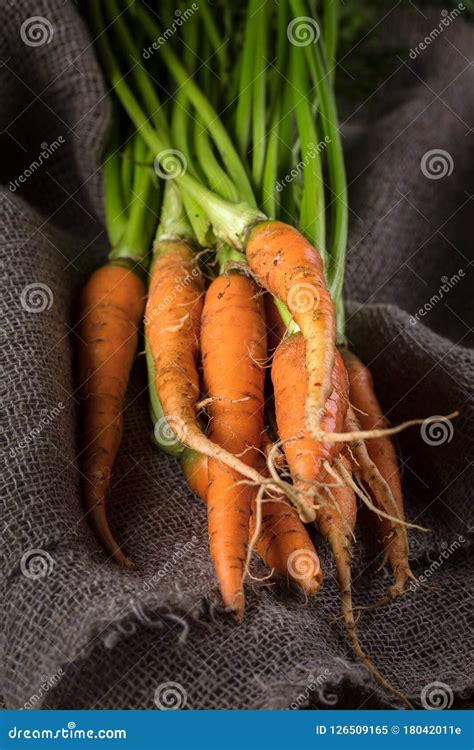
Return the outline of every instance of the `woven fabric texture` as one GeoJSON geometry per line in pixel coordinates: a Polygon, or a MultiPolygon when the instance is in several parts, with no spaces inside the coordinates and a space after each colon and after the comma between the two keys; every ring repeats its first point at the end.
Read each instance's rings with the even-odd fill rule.
{"type": "MultiPolygon", "coordinates": [[[[353,657],[338,614],[338,594],[331,557],[321,538],[316,538],[327,577],[322,592],[311,603],[285,582],[248,581],[246,622],[237,628],[218,612],[215,579],[208,551],[205,510],[187,490],[176,462],[152,447],[143,358],[138,358],[129,389],[124,438],[113,476],[110,521],[116,536],[136,564],[136,572],[125,571],[106,559],[83,518],[80,495],[79,416],[73,333],[78,288],[106,254],[102,220],[100,157],[109,122],[110,105],[88,34],[73,5],[59,0],[2,1],[3,13],[0,131],[3,146],[0,239],[1,472],[0,690],[7,708],[153,708],[173,701],[185,708],[399,707],[353,657]],[[25,43],[25,20],[38,15],[51,24],[51,40],[39,46],[25,43]],[[30,165],[57,144],[38,169],[30,165]]],[[[453,20],[427,49],[411,56],[409,52],[440,22],[439,13],[424,17],[412,9],[406,16],[395,10],[388,23],[394,42],[402,49],[392,75],[364,106],[351,112],[343,128],[349,174],[351,209],[347,283],[349,343],[373,372],[380,400],[391,422],[460,410],[459,418],[424,431],[414,427],[398,437],[408,517],[429,528],[430,533],[410,532],[414,571],[434,587],[418,586],[391,606],[367,612],[359,621],[360,641],[384,675],[418,704],[436,681],[447,684],[455,706],[471,694],[473,673],[469,650],[473,584],[469,529],[473,526],[472,463],[474,437],[472,325],[472,201],[474,100],[473,31],[460,17],[453,20]],[[443,150],[437,165],[429,152],[443,150]]],[[[355,601],[364,605],[380,600],[390,578],[377,570],[374,545],[361,522],[354,557],[355,601]]],[[[253,572],[261,577],[265,570],[255,561],[253,572]]]]}

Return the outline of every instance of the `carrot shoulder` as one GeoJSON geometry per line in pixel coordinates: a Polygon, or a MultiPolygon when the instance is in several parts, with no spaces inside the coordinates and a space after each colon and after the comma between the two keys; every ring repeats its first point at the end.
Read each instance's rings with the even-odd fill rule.
{"type": "Polygon", "coordinates": [[[106,516],[106,496],[109,488],[112,468],[121,440],[124,402],[126,390],[138,343],[138,330],[144,309],[145,287],[143,281],[133,270],[121,265],[108,264],[95,272],[90,278],[83,289],[80,300],[79,347],[79,375],[82,397],[85,401],[83,430],[84,488],[84,500],[88,513],[88,519],[107,552],[119,562],[125,564],[130,564],[111,533],[106,516]]]}

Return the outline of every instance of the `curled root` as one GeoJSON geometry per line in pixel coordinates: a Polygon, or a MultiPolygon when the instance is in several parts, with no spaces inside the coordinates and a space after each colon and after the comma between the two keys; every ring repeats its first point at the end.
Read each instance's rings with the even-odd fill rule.
{"type": "Polygon", "coordinates": [[[459,411],[455,411],[447,415],[440,417],[439,415],[422,419],[415,419],[406,421],[392,428],[388,428],[369,430],[361,430],[338,433],[329,433],[322,430],[312,431],[312,435],[315,440],[320,442],[344,443],[359,440],[365,440],[383,437],[398,434],[409,427],[423,424],[427,425],[438,422],[442,419],[447,420],[455,418],[459,415],[459,411]]]}

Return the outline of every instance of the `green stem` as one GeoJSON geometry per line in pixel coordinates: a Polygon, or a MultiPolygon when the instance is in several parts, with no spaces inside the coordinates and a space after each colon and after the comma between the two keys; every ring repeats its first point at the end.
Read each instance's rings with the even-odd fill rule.
{"type": "Polygon", "coordinates": [[[277,188],[278,170],[279,136],[280,114],[280,107],[277,101],[268,136],[262,187],[262,208],[265,214],[271,218],[276,218],[277,214],[277,200],[276,196],[277,188]]]}
{"type": "Polygon", "coordinates": [[[325,245],[325,215],[324,186],[320,153],[320,144],[313,114],[307,98],[307,72],[303,49],[295,46],[292,50],[290,69],[290,74],[298,132],[300,140],[301,158],[304,179],[300,215],[300,230],[318,249],[326,265],[327,255],[325,245]]]}
{"type": "Polygon", "coordinates": [[[113,249],[109,255],[110,260],[130,260],[144,266],[148,252],[154,227],[156,226],[157,218],[156,213],[158,205],[158,192],[151,166],[141,166],[151,161],[151,155],[141,137],[137,133],[134,137],[133,155],[134,159],[134,175],[130,193],[129,210],[127,225],[122,239],[113,249]],[[154,218],[153,224],[150,220],[150,213],[154,218]]]}
{"type": "MultiPolygon", "coordinates": [[[[142,65],[141,56],[131,35],[126,24],[124,16],[125,11],[121,11],[116,0],[104,0],[107,13],[113,29],[117,36],[119,43],[119,48],[124,50],[125,54],[129,59],[129,63],[133,63],[132,68],[132,73],[136,81],[137,87],[143,99],[152,121],[160,131],[166,133],[167,127],[167,121],[162,106],[149,76],[142,65]]],[[[95,5],[100,0],[94,0],[95,5]]]]}
{"type": "Polygon", "coordinates": [[[299,327],[294,320],[289,310],[285,304],[280,300],[276,297],[273,298],[274,303],[287,330],[287,333],[291,335],[300,331],[299,327]]]}
{"type": "Polygon", "coordinates": [[[214,153],[208,133],[201,122],[197,119],[195,130],[195,140],[196,154],[199,164],[207,179],[209,185],[212,190],[222,197],[232,202],[237,202],[239,198],[237,189],[219,163],[214,153]]]}
{"type": "Polygon", "coordinates": [[[252,172],[255,189],[260,195],[265,156],[266,132],[266,70],[267,64],[266,60],[267,34],[267,4],[259,0],[259,4],[252,22],[258,34],[258,50],[255,46],[252,90],[253,88],[252,103],[252,172]]]}
{"type": "MultiPolygon", "coordinates": [[[[331,226],[332,234],[327,272],[327,276],[330,290],[337,309],[341,308],[342,293],[343,288],[348,228],[347,186],[343,153],[338,126],[338,120],[335,99],[326,66],[323,40],[321,37],[317,44],[308,45],[304,47],[313,83],[317,89],[319,99],[322,131],[327,143],[328,169],[330,185],[332,194],[331,204],[331,226]]],[[[303,0],[290,0],[293,11],[296,16],[307,15],[303,0]]],[[[339,335],[344,336],[344,330],[339,328],[339,335]]],[[[339,324],[343,326],[343,319],[340,315],[339,324]]]]}
{"type": "Polygon", "coordinates": [[[327,57],[327,61],[329,69],[329,75],[333,81],[335,73],[338,33],[339,17],[339,0],[324,0],[323,25],[323,34],[327,57]]]}
{"type": "Polygon", "coordinates": [[[165,186],[162,205],[160,215],[160,221],[155,238],[155,244],[171,237],[194,238],[193,230],[185,211],[181,194],[176,185],[171,181],[167,181],[165,186]]]}
{"type": "MultiPolygon", "coordinates": [[[[186,109],[190,105],[182,91],[179,91],[176,98],[172,119],[172,129],[174,142],[178,149],[184,157],[183,166],[192,176],[199,177],[194,166],[194,161],[191,157],[188,134],[188,126],[190,118],[186,109]]],[[[205,245],[209,236],[210,228],[210,224],[205,214],[197,202],[188,194],[184,190],[182,195],[185,207],[194,231],[200,245],[205,245]]],[[[177,157],[180,158],[178,153],[177,157]]]]}
{"type": "Polygon", "coordinates": [[[202,2],[199,6],[199,13],[205,28],[206,35],[215,54],[218,60],[220,69],[220,76],[221,80],[225,81],[227,77],[227,68],[228,64],[226,47],[228,41],[224,41],[221,37],[213,16],[209,9],[207,2],[202,2]]]}
{"type": "MultiPolygon", "coordinates": [[[[227,132],[216,111],[207,98],[188,74],[169,45],[165,44],[160,47],[160,53],[164,62],[178,84],[194,106],[210,133],[232,180],[239,188],[241,195],[249,205],[256,205],[252,189],[245,169],[239,157],[227,132]]],[[[160,30],[154,19],[140,6],[137,11],[145,29],[152,36],[160,37],[160,30]]]]}
{"type": "Polygon", "coordinates": [[[224,243],[216,250],[216,256],[219,268],[220,274],[223,274],[226,270],[226,266],[230,263],[237,263],[245,266],[247,265],[246,256],[225,243],[224,243]]]}
{"type": "Polygon", "coordinates": [[[235,132],[241,156],[245,159],[247,155],[250,133],[250,128],[252,120],[252,85],[254,70],[254,54],[256,29],[253,16],[255,9],[257,0],[249,0],[247,8],[244,36],[243,48],[240,56],[240,68],[238,98],[235,117],[235,132]]]}
{"type": "Polygon", "coordinates": [[[119,149],[119,131],[116,116],[114,116],[108,149],[109,153],[105,156],[103,167],[103,186],[105,221],[109,242],[112,247],[116,246],[122,237],[125,230],[127,217],[126,206],[121,181],[122,155],[119,149]]]}
{"type": "Polygon", "coordinates": [[[120,174],[121,185],[124,197],[124,205],[127,213],[129,206],[133,177],[133,152],[134,138],[132,134],[130,134],[124,147],[122,152],[121,175],[120,174]]]}

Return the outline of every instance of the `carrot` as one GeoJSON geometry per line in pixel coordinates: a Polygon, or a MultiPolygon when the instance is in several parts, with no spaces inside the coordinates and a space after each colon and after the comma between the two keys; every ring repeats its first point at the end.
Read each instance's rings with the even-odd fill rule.
{"type": "Polygon", "coordinates": [[[278,345],[285,335],[286,331],[286,327],[271,295],[267,293],[264,294],[265,314],[267,329],[267,339],[269,356],[275,351],[278,345]]]}
{"type": "Polygon", "coordinates": [[[149,285],[148,298],[145,313],[145,332],[154,364],[156,389],[165,417],[180,440],[189,422],[197,427],[195,407],[199,397],[199,379],[196,364],[199,345],[200,320],[203,303],[203,280],[197,264],[196,255],[191,242],[179,238],[159,241],[154,247],[154,258],[149,285]]]}
{"type": "Polygon", "coordinates": [[[80,298],[79,359],[81,394],[85,402],[84,425],[84,500],[90,522],[107,552],[121,564],[130,565],[130,561],[120,549],[111,532],[106,517],[105,499],[109,488],[112,468],[122,436],[122,416],[125,394],[138,343],[138,331],[144,307],[145,289],[143,281],[130,267],[109,263],[95,272],[86,283],[80,298]]]}
{"type": "MultiPolygon", "coordinates": [[[[363,430],[373,430],[388,427],[379,403],[375,394],[373,382],[370,372],[353,353],[345,348],[343,355],[349,377],[351,402],[358,412],[358,418],[363,430]]],[[[388,560],[394,572],[395,581],[389,592],[390,596],[395,596],[403,591],[408,578],[413,578],[408,559],[408,540],[400,525],[394,524],[387,519],[381,518],[379,523],[385,555],[384,562],[388,560]]],[[[400,520],[405,520],[403,493],[397,459],[394,445],[388,436],[384,436],[367,441],[367,452],[392,492],[400,520]]]]}
{"type": "MultiPolygon", "coordinates": [[[[357,512],[356,497],[353,489],[341,480],[340,485],[328,487],[324,490],[326,503],[318,509],[317,518],[320,530],[330,544],[334,556],[341,597],[341,613],[355,654],[363,663],[379,684],[399,699],[409,708],[414,708],[404,694],[399,691],[390,684],[377,669],[361,646],[357,635],[353,609],[352,594],[351,553],[357,512]]],[[[344,452],[337,462],[349,473],[350,471],[350,462],[344,452]]]]}
{"type": "MultiPolygon", "coordinates": [[[[295,510],[286,503],[282,496],[281,501],[269,501],[262,503],[262,516],[260,533],[255,545],[255,550],[264,563],[279,577],[290,577],[309,595],[314,595],[322,585],[323,577],[319,559],[309,536],[295,510]]],[[[187,482],[192,491],[206,504],[209,484],[208,469],[208,457],[186,449],[181,460],[182,469],[187,482]]],[[[252,509],[249,528],[249,543],[254,534],[256,522],[256,500],[254,491],[252,502],[252,509]]]]}
{"type": "MultiPolygon", "coordinates": [[[[250,278],[238,273],[230,273],[216,278],[207,289],[201,324],[201,352],[205,389],[210,401],[209,409],[210,421],[209,434],[212,441],[254,468],[258,462],[258,452],[263,425],[264,384],[266,352],[266,333],[262,298],[255,284],[250,278]]],[[[209,461],[208,518],[210,549],[225,606],[233,612],[237,622],[243,619],[244,599],[242,582],[248,537],[249,520],[254,489],[247,484],[238,484],[243,478],[239,473],[214,458],[209,461]]]]}
{"type": "MultiPolygon", "coordinates": [[[[283,341],[275,352],[272,367],[272,381],[274,386],[276,419],[285,454],[294,482],[304,490],[308,491],[319,476],[323,462],[331,459],[341,450],[341,444],[316,441],[312,438],[305,426],[304,409],[307,392],[307,386],[305,358],[305,344],[301,334],[294,334],[283,341]]],[[[344,424],[348,398],[348,387],[346,371],[340,356],[336,350],[332,379],[332,392],[326,403],[325,412],[322,422],[322,429],[329,432],[340,431],[344,424]]],[[[301,501],[304,506],[305,521],[311,521],[315,519],[314,498],[303,494],[301,501]]]]}
{"type": "MultiPolygon", "coordinates": [[[[237,455],[215,442],[202,432],[197,420],[197,412],[199,397],[199,380],[196,362],[199,349],[199,341],[203,300],[203,280],[190,242],[183,239],[169,239],[156,242],[145,317],[145,332],[153,364],[156,391],[165,418],[179,441],[190,448],[220,461],[259,486],[266,481],[252,463],[248,464],[237,455]]],[[[280,485],[290,497],[294,495],[290,485],[281,481],[280,485]]],[[[256,286],[252,283],[252,296],[259,295],[256,286]]],[[[265,342],[265,331],[259,333],[261,342],[265,342]]],[[[233,324],[239,329],[238,321],[234,318],[233,324]]],[[[227,344],[229,335],[223,334],[227,344]]],[[[244,384],[244,378],[239,378],[240,382],[244,384]]],[[[268,481],[270,487],[275,483],[268,481]]],[[[236,375],[239,368],[235,366],[236,375]]],[[[263,358],[259,366],[264,364],[263,358]]]]}
{"type": "Polygon", "coordinates": [[[208,462],[208,457],[186,447],[181,457],[181,466],[184,476],[189,487],[192,491],[203,503],[207,504],[207,498],[209,485],[208,462]]]}
{"type": "Polygon", "coordinates": [[[323,264],[320,254],[295,228],[278,221],[260,221],[249,231],[246,243],[246,252],[250,268],[259,282],[273,295],[285,303],[293,314],[295,321],[300,328],[304,339],[307,380],[307,392],[305,414],[307,427],[313,437],[320,438],[321,424],[326,402],[332,392],[332,372],[334,364],[336,340],[336,327],[334,306],[324,278],[323,264]]]}

